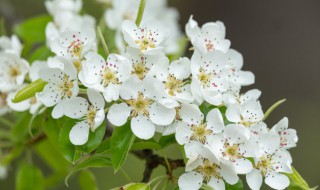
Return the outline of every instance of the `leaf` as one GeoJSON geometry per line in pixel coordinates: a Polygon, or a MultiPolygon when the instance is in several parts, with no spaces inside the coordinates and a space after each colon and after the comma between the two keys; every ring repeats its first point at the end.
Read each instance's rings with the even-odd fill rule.
{"type": "Polygon", "coordinates": [[[297,171],[292,165],[292,167],[293,173],[291,174],[285,174],[288,176],[290,180],[290,184],[288,188],[290,190],[306,190],[317,189],[317,187],[312,188],[311,189],[307,183],[297,171]]]}
{"type": "Polygon", "coordinates": [[[15,33],[26,42],[26,43],[31,44],[38,42],[43,42],[46,40],[45,31],[47,23],[51,21],[52,20],[51,16],[47,15],[39,15],[41,16],[34,17],[26,20],[18,25],[14,27],[14,33],[15,33]]]}
{"type": "Polygon", "coordinates": [[[79,171],[85,169],[92,167],[97,168],[104,167],[108,167],[112,166],[112,164],[110,158],[104,156],[98,155],[94,155],[84,160],[76,165],[70,172],[65,179],[65,183],[68,187],[68,180],[70,177],[70,176],[79,171]]]}
{"type": "Polygon", "coordinates": [[[81,156],[81,152],[75,148],[77,147],[75,146],[71,143],[69,138],[69,134],[71,130],[74,125],[75,121],[69,119],[61,129],[59,135],[59,147],[61,152],[65,159],[72,163],[74,163],[78,160],[79,160],[81,156]]]}
{"type": "Polygon", "coordinates": [[[149,185],[144,183],[132,183],[128,184],[124,186],[119,187],[111,189],[112,190],[149,190],[151,189],[149,185]]]}
{"type": "Polygon", "coordinates": [[[111,151],[110,146],[111,138],[106,138],[108,139],[103,140],[100,144],[96,150],[96,152],[97,154],[108,153],[111,151]]]}
{"type": "Polygon", "coordinates": [[[131,150],[135,150],[150,149],[159,150],[163,147],[157,143],[154,139],[145,140],[137,139],[133,144],[131,148],[131,150]]]}
{"type": "Polygon", "coordinates": [[[53,55],[54,55],[47,47],[46,45],[43,45],[41,46],[35,50],[31,56],[30,55],[29,61],[30,63],[37,60],[47,60],[47,58],[53,55]]]}
{"type": "Polygon", "coordinates": [[[83,171],[78,175],[78,179],[79,185],[80,186],[82,190],[98,190],[98,188],[96,182],[95,176],[89,171],[83,171]]]}
{"type": "Polygon", "coordinates": [[[164,148],[174,143],[176,143],[175,134],[171,134],[173,135],[164,136],[160,136],[162,137],[160,138],[158,144],[163,148],[164,148]]]}
{"type": "Polygon", "coordinates": [[[21,90],[19,91],[18,92],[12,101],[12,102],[17,103],[18,103],[33,97],[35,96],[35,93],[43,91],[44,87],[48,83],[40,79],[37,80],[31,83],[21,90]]]}
{"type": "Polygon", "coordinates": [[[23,144],[26,140],[29,135],[28,127],[29,121],[30,123],[31,114],[27,112],[26,112],[22,114],[18,121],[13,127],[11,131],[12,141],[19,144],[23,144]]]}
{"type": "MultiPolygon", "coordinates": [[[[77,146],[77,149],[84,152],[89,153],[93,151],[99,146],[105,135],[106,127],[106,121],[104,121],[101,126],[99,126],[93,133],[90,129],[89,137],[87,143],[83,145],[79,146],[77,146]]],[[[74,126],[73,124],[72,126],[74,126]]]]}
{"type": "Polygon", "coordinates": [[[131,130],[130,123],[131,122],[127,122],[126,124],[120,127],[116,127],[113,132],[110,145],[111,145],[111,150],[112,154],[111,155],[111,159],[115,172],[117,172],[121,167],[125,161],[127,157],[129,151],[134,141],[135,137],[131,130]]]}
{"type": "Polygon", "coordinates": [[[239,180],[236,184],[232,185],[226,183],[226,190],[243,190],[244,189],[242,180],[240,178],[239,180]]]}
{"type": "Polygon", "coordinates": [[[47,116],[50,118],[44,118],[44,121],[42,127],[43,130],[53,147],[54,146],[58,151],[59,149],[59,135],[61,127],[59,122],[57,122],[59,121],[50,117],[52,116],[47,116]]]}
{"type": "Polygon", "coordinates": [[[23,164],[24,165],[20,166],[17,176],[16,183],[16,190],[31,190],[29,189],[36,190],[43,190],[44,188],[44,179],[43,175],[40,170],[36,167],[31,165],[23,164]]]}
{"type": "Polygon", "coordinates": [[[265,114],[262,120],[265,121],[267,118],[271,113],[271,112],[275,109],[280,105],[286,101],[286,99],[282,99],[284,100],[281,100],[272,105],[265,113],[265,114]]]}

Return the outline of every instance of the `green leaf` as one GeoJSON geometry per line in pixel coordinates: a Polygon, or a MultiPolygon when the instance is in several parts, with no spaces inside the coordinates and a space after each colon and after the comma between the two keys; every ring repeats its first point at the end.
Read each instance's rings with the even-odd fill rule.
{"type": "Polygon", "coordinates": [[[46,45],[43,45],[41,46],[35,50],[33,54],[30,56],[29,61],[30,63],[37,60],[47,60],[47,58],[53,55],[54,55],[47,47],[46,45]]]}
{"type": "Polygon", "coordinates": [[[31,114],[27,112],[26,112],[22,114],[18,121],[13,127],[11,131],[12,141],[19,144],[24,144],[27,139],[29,136],[28,125],[30,121],[31,117],[31,114]]]}
{"type": "Polygon", "coordinates": [[[31,165],[23,164],[24,165],[20,166],[17,176],[16,186],[16,190],[31,190],[29,189],[36,190],[43,190],[44,188],[44,179],[43,175],[40,170],[36,167],[31,165]]]}
{"type": "Polygon", "coordinates": [[[289,177],[290,181],[290,184],[288,188],[290,190],[306,190],[317,189],[317,187],[313,188],[312,187],[311,189],[307,183],[297,171],[294,167],[292,167],[293,173],[291,174],[285,174],[289,177]]]}
{"type": "Polygon", "coordinates": [[[171,134],[173,135],[164,136],[160,136],[162,137],[160,138],[158,144],[163,148],[164,148],[172,144],[176,143],[175,134],[171,134]]]}
{"type": "Polygon", "coordinates": [[[186,52],[187,46],[189,42],[187,37],[186,36],[182,36],[178,41],[179,47],[178,51],[173,54],[168,55],[169,60],[172,61],[176,60],[183,56],[184,56],[185,52],[186,52]]]}
{"type": "Polygon", "coordinates": [[[103,156],[99,155],[96,155],[89,157],[76,165],[70,172],[65,179],[65,183],[68,187],[68,180],[70,177],[70,176],[79,171],[85,169],[92,167],[95,168],[108,167],[112,166],[112,164],[110,158],[103,156]]]}
{"type": "Polygon", "coordinates": [[[42,128],[47,137],[52,145],[53,146],[58,150],[59,150],[59,135],[61,127],[59,120],[57,120],[50,117],[52,116],[48,116],[48,118],[44,118],[44,122],[43,123],[42,128]]]}
{"type": "Polygon", "coordinates": [[[79,185],[80,186],[82,190],[98,190],[98,188],[96,182],[95,176],[89,171],[83,171],[78,175],[78,179],[79,185]]]}
{"type": "Polygon", "coordinates": [[[99,154],[106,153],[110,153],[111,150],[110,147],[111,138],[106,138],[108,139],[103,140],[100,144],[96,150],[96,153],[99,154]]]}
{"type": "Polygon", "coordinates": [[[75,121],[73,120],[68,120],[62,128],[61,128],[59,136],[59,147],[61,152],[65,159],[72,163],[74,163],[81,158],[81,151],[77,150],[75,146],[70,142],[69,135],[70,132],[75,123],[75,121]]]}
{"type": "MultiPolygon", "coordinates": [[[[105,135],[106,127],[106,121],[104,121],[101,126],[99,126],[93,133],[90,129],[89,137],[87,143],[81,146],[77,146],[77,149],[84,152],[89,153],[93,151],[99,146],[105,135]]],[[[73,124],[72,126],[74,126],[73,124]]]]}
{"type": "Polygon", "coordinates": [[[44,87],[48,83],[40,79],[37,80],[31,83],[27,86],[18,92],[12,101],[12,102],[17,103],[18,103],[33,97],[35,96],[35,93],[43,91],[44,87]]]}
{"type": "Polygon", "coordinates": [[[261,120],[265,121],[274,109],[275,109],[280,105],[286,101],[286,99],[282,99],[284,100],[281,100],[272,105],[265,113],[264,118],[261,120]]]}
{"type": "Polygon", "coordinates": [[[124,186],[119,187],[111,189],[112,190],[149,190],[151,189],[149,185],[144,183],[132,183],[128,184],[124,186]]]}
{"type": "Polygon", "coordinates": [[[131,150],[135,150],[150,149],[158,150],[162,148],[162,146],[157,143],[154,139],[145,140],[137,139],[133,144],[131,148],[131,150]]]}
{"type": "Polygon", "coordinates": [[[47,23],[51,21],[52,20],[51,16],[47,15],[40,15],[42,16],[35,17],[28,19],[16,26],[15,25],[14,32],[22,39],[23,39],[26,43],[31,44],[38,42],[43,42],[46,40],[45,31],[47,23]]]}
{"type": "Polygon", "coordinates": [[[111,160],[116,173],[121,167],[125,161],[127,157],[129,151],[134,141],[135,137],[131,130],[130,123],[131,122],[127,122],[126,124],[120,127],[116,127],[113,132],[110,145],[111,145],[111,150],[112,154],[111,155],[111,160]]]}
{"type": "Polygon", "coordinates": [[[226,183],[226,190],[243,190],[244,189],[242,180],[240,178],[239,180],[236,184],[232,185],[226,183]]]}

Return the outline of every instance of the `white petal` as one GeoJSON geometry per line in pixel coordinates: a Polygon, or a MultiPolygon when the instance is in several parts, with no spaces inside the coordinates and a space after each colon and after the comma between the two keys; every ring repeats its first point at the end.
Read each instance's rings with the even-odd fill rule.
{"type": "Polygon", "coordinates": [[[97,129],[95,128],[97,128],[104,122],[105,118],[105,113],[104,109],[100,109],[102,110],[97,111],[96,115],[94,119],[94,127],[92,129],[93,131],[97,129]]]}
{"type": "Polygon", "coordinates": [[[229,121],[235,122],[239,122],[241,121],[240,114],[240,110],[239,106],[235,105],[231,105],[227,108],[226,112],[226,116],[229,121]]]}
{"type": "Polygon", "coordinates": [[[104,97],[107,102],[115,101],[119,99],[120,92],[121,86],[119,85],[110,83],[105,89],[103,93],[104,97]]]}
{"type": "Polygon", "coordinates": [[[56,119],[61,118],[64,114],[64,109],[66,105],[66,100],[63,100],[57,104],[56,105],[53,109],[52,112],[52,114],[51,114],[54,119],[56,119]]]}
{"type": "Polygon", "coordinates": [[[109,122],[116,126],[120,126],[124,125],[127,121],[129,116],[130,116],[131,109],[126,103],[122,103],[120,104],[113,104],[110,108],[107,115],[107,120],[108,118],[109,122]]]}
{"type": "Polygon", "coordinates": [[[289,122],[287,117],[285,117],[279,121],[272,129],[273,130],[277,132],[281,132],[288,128],[288,124],[289,122]]]}
{"type": "Polygon", "coordinates": [[[236,173],[234,169],[231,167],[225,164],[221,164],[221,168],[220,173],[221,175],[227,183],[232,185],[237,183],[239,179],[239,178],[236,173]]]}
{"type": "Polygon", "coordinates": [[[77,119],[82,118],[87,112],[89,105],[88,101],[86,99],[79,97],[75,97],[69,100],[65,100],[65,105],[63,109],[63,114],[70,118],[77,119]]]}
{"type": "Polygon", "coordinates": [[[104,108],[105,104],[104,98],[103,97],[100,93],[93,89],[92,88],[88,88],[87,90],[87,94],[90,102],[96,109],[100,109],[104,108]]]}
{"type": "Polygon", "coordinates": [[[289,186],[290,182],[289,178],[283,174],[278,173],[274,172],[271,172],[270,174],[269,172],[265,179],[265,183],[271,187],[271,188],[280,190],[284,189],[289,186]]]}
{"type": "Polygon", "coordinates": [[[215,190],[225,190],[225,185],[224,181],[220,179],[216,179],[215,177],[212,177],[208,183],[208,185],[214,189],[215,190]]]}
{"type": "Polygon", "coordinates": [[[149,111],[149,116],[151,120],[154,124],[161,125],[168,125],[172,123],[175,118],[176,114],[176,112],[174,108],[172,108],[170,109],[165,107],[158,103],[153,103],[150,108],[149,111]]]}
{"type": "Polygon", "coordinates": [[[137,36],[140,36],[141,34],[140,30],[138,28],[133,21],[125,20],[122,24],[122,28],[124,39],[131,47],[139,48],[135,41],[137,40],[137,36]]]}
{"type": "Polygon", "coordinates": [[[40,69],[39,73],[39,77],[43,80],[47,82],[52,82],[57,83],[61,82],[63,77],[64,77],[65,74],[64,73],[61,69],[55,68],[43,68],[41,69],[40,69]]]}
{"type": "Polygon", "coordinates": [[[221,114],[219,110],[220,109],[215,108],[210,111],[209,112],[206,117],[208,127],[210,127],[213,131],[215,133],[219,133],[223,130],[225,126],[224,127],[224,122],[221,114]]]}
{"type": "Polygon", "coordinates": [[[8,95],[6,100],[8,105],[12,110],[20,112],[23,112],[29,109],[31,105],[30,104],[30,99],[17,103],[13,103],[12,100],[15,97],[16,93],[9,93],[9,95],[8,95]]]}
{"type": "Polygon", "coordinates": [[[143,81],[143,88],[145,92],[144,94],[148,97],[154,100],[162,99],[167,97],[167,96],[164,85],[159,79],[149,76],[147,76],[143,81]]]}
{"type": "Polygon", "coordinates": [[[37,61],[33,62],[30,68],[29,76],[31,80],[31,81],[35,81],[35,80],[39,79],[39,71],[44,68],[48,66],[47,65],[45,61],[37,61]]]}
{"type": "Polygon", "coordinates": [[[190,138],[192,134],[192,132],[190,128],[187,123],[183,122],[179,122],[179,123],[176,129],[176,135],[175,135],[177,142],[181,145],[185,144],[190,141],[190,138]]]}
{"type": "Polygon", "coordinates": [[[185,173],[181,176],[180,176],[178,181],[179,189],[182,190],[199,190],[202,185],[203,176],[200,174],[196,172],[190,171],[192,172],[185,173]]]}
{"type": "Polygon", "coordinates": [[[249,129],[241,125],[231,124],[230,124],[225,127],[224,132],[225,137],[231,142],[237,144],[249,139],[250,137],[250,133],[249,129]]]}
{"type": "Polygon", "coordinates": [[[246,180],[249,186],[252,190],[260,190],[260,188],[262,184],[262,177],[260,171],[256,169],[253,169],[251,172],[246,175],[246,180]]]}
{"type": "Polygon", "coordinates": [[[204,116],[201,112],[198,106],[197,106],[193,104],[182,104],[180,109],[179,111],[179,115],[181,119],[189,124],[200,124],[203,120],[204,116]]]}
{"type": "Polygon", "coordinates": [[[189,59],[185,57],[184,58],[180,58],[179,60],[174,61],[170,64],[169,69],[170,74],[174,75],[177,79],[182,80],[188,78],[190,75],[191,74],[190,65],[191,64],[189,59]]]}
{"type": "Polygon", "coordinates": [[[260,146],[260,150],[262,154],[271,154],[273,153],[279,148],[280,144],[280,139],[279,135],[276,132],[270,131],[269,132],[263,133],[260,136],[259,144],[260,146]]]}
{"type": "Polygon", "coordinates": [[[252,163],[248,159],[242,158],[238,159],[237,159],[233,162],[232,162],[234,166],[235,170],[238,174],[246,174],[252,171],[253,167],[252,163]]]}
{"type": "Polygon", "coordinates": [[[191,83],[190,88],[191,86],[191,91],[195,99],[195,102],[199,105],[201,105],[203,101],[203,97],[201,88],[199,82],[196,78],[193,77],[191,83]]]}
{"type": "Polygon", "coordinates": [[[136,76],[132,76],[122,84],[120,91],[120,95],[123,99],[127,100],[132,99],[137,97],[138,93],[138,92],[142,90],[142,83],[136,76]]]}
{"type": "Polygon", "coordinates": [[[137,117],[132,118],[131,123],[131,127],[132,131],[138,138],[147,140],[153,137],[155,133],[155,125],[146,117],[142,115],[135,116],[137,117]]]}
{"type": "Polygon", "coordinates": [[[71,143],[75,145],[81,145],[85,144],[88,140],[90,128],[89,124],[88,124],[85,122],[79,122],[81,123],[77,123],[71,130],[69,136],[71,143]]]}

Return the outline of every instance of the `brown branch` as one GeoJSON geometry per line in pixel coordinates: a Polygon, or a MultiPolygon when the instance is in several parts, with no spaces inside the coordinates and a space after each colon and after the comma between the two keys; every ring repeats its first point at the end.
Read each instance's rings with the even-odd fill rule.
{"type": "Polygon", "coordinates": [[[26,145],[32,145],[37,143],[41,141],[46,138],[46,135],[44,133],[40,133],[40,134],[32,138],[28,141],[27,140],[26,145]]]}
{"type": "Polygon", "coordinates": [[[168,159],[168,162],[170,166],[171,170],[167,166],[165,158],[155,154],[153,154],[152,150],[146,149],[147,150],[136,151],[132,151],[133,154],[139,158],[142,159],[146,160],[146,164],[145,170],[143,174],[143,177],[142,182],[149,182],[152,173],[154,169],[158,167],[160,165],[164,166],[166,170],[166,174],[171,178],[173,177],[172,174],[172,170],[174,170],[180,167],[184,167],[185,165],[184,161],[181,159],[168,159]]]}

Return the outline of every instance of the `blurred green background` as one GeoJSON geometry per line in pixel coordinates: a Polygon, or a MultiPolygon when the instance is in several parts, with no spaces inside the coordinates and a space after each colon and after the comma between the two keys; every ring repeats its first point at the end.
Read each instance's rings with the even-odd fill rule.
{"type": "MultiPolygon", "coordinates": [[[[309,183],[312,186],[320,185],[320,0],[315,0],[183,0],[169,0],[170,5],[178,8],[181,15],[181,27],[183,28],[191,13],[200,24],[210,21],[220,20],[225,23],[227,30],[227,38],[231,40],[233,48],[241,52],[245,61],[244,70],[250,70],[256,74],[256,83],[250,87],[262,90],[261,102],[265,110],[276,101],[286,98],[287,102],[271,114],[267,122],[270,127],[285,116],[289,117],[290,127],[297,130],[299,138],[298,147],[291,150],[295,167],[309,183]]],[[[0,16],[5,19],[8,30],[14,25],[27,18],[46,12],[42,0],[0,0],[0,16]]],[[[125,184],[126,180],[121,173],[114,175],[112,170],[96,169],[95,174],[101,190],[125,184]]],[[[142,179],[143,162],[131,155],[125,165],[125,169],[134,180],[138,181],[142,179]]],[[[97,17],[101,16],[103,8],[93,0],[85,0],[84,8],[86,12],[97,17]]],[[[0,182],[0,189],[14,189],[14,166],[10,171],[9,179],[0,182]]],[[[167,154],[174,158],[179,156],[177,148],[173,146],[165,150],[167,154]]],[[[69,188],[61,184],[60,189],[78,189],[76,178],[72,178],[69,188]]],[[[43,166],[45,171],[50,169],[45,167],[41,160],[34,158],[36,163],[43,166]]],[[[164,174],[164,168],[158,168],[156,172],[164,174]]]]}

